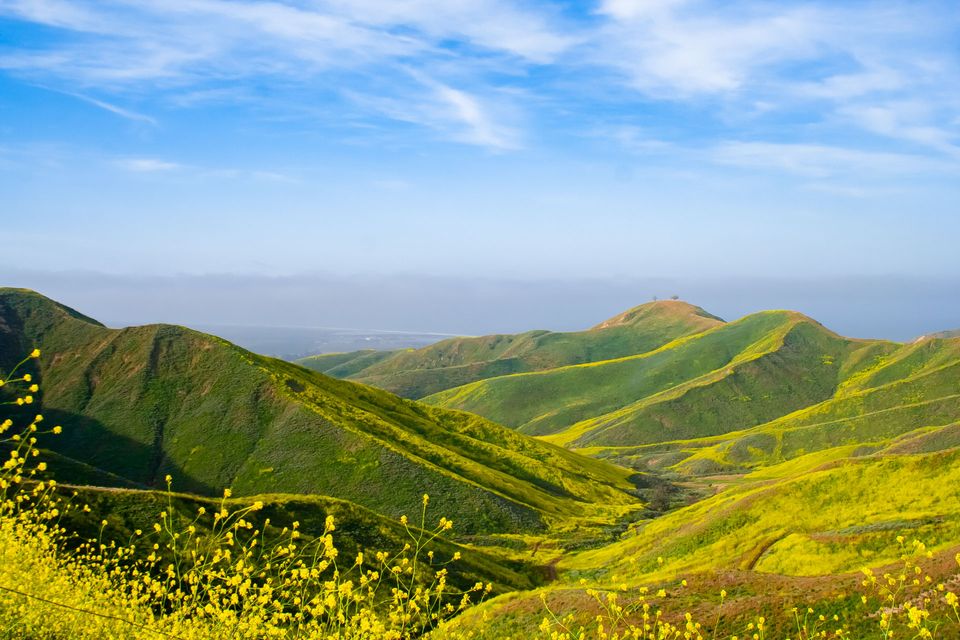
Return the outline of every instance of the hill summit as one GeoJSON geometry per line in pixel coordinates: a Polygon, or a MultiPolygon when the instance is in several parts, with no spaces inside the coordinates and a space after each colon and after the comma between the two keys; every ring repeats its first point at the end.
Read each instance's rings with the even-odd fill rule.
{"type": "Polygon", "coordinates": [[[658,300],[639,305],[617,315],[595,326],[590,330],[598,330],[621,326],[661,320],[669,318],[689,322],[694,325],[699,324],[703,326],[704,330],[723,323],[722,319],[697,306],[681,300],[658,300]]]}

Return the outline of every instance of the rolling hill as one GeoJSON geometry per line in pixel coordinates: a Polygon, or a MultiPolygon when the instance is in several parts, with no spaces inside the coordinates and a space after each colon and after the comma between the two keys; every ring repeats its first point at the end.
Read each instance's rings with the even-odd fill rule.
{"type": "Polygon", "coordinates": [[[831,397],[842,380],[867,364],[872,354],[883,354],[895,348],[894,344],[844,339],[799,313],[784,311],[761,312],[672,342],[652,351],[628,357],[534,373],[499,377],[452,389],[424,398],[426,403],[475,412],[529,434],[549,436],[552,441],[571,447],[635,445],[708,436],[751,427],[831,397]]]}
{"type": "Polygon", "coordinates": [[[42,348],[40,405],[46,417],[65,426],[48,457],[60,480],[71,481],[94,510],[73,515],[76,530],[98,532],[103,517],[110,539],[126,540],[134,528],[146,528],[160,507],[190,515],[229,485],[242,505],[260,499],[275,528],[298,518],[307,537],[319,533],[326,514],[337,516],[347,552],[401,545],[405,534],[392,518],[416,510],[422,492],[431,494],[435,513],[457,520],[461,542],[440,541],[444,555],[463,549],[462,583],[494,579],[501,595],[462,616],[454,625],[486,638],[533,637],[544,616],[543,602],[588,624],[601,609],[585,588],[615,589],[625,599],[665,589],[664,610],[677,621],[690,609],[702,620],[720,620],[721,633],[738,633],[758,615],[768,616],[771,631],[793,637],[792,606],[813,606],[851,627],[854,637],[868,637],[876,622],[861,604],[856,571],[893,567],[904,552],[896,536],[924,541],[930,550],[929,571],[948,585],[960,584],[954,555],[960,547],[960,339],[929,337],[909,344],[845,338],[796,311],[766,311],[727,324],[683,302],[646,304],[585,332],[543,340],[515,359],[513,353],[542,333],[455,340],[432,352],[362,352],[316,357],[315,366],[340,375],[394,365],[399,379],[423,381],[468,367],[476,374],[519,363],[531,369],[476,380],[432,394],[419,402],[246,351],[218,338],[167,324],[114,330],[31,291],[0,289],[0,365],[7,366],[37,344],[42,348]],[[644,510],[636,496],[639,484],[666,480],[663,507],[644,510]],[[174,476],[174,487],[196,494],[167,497],[153,490],[166,472],[174,476]],[[722,587],[730,593],[725,605],[711,605],[722,587]],[[660,336],[642,345],[637,335],[660,336]]]}
{"type": "Polygon", "coordinates": [[[641,468],[648,466],[695,475],[715,473],[740,473],[838,447],[855,447],[863,453],[893,447],[902,452],[923,452],[938,443],[954,438],[955,425],[960,419],[960,339],[930,339],[921,342],[884,348],[884,355],[877,354],[848,372],[832,394],[826,399],[752,427],[712,437],[670,440],[650,445],[588,448],[582,451],[641,468]]]}
{"type": "Polygon", "coordinates": [[[722,324],[722,320],[699,308],[680,301],[671,300],[648,303],[622,313],[586,331],[568,333],[533,331],[515,335],[495,335],[473,338],[452,338],[421,349],[386,352],[363,351],[344,354],[329,354],[309,357],[296,362],[301,365],[338,377],[347,378],[385,389],[409,398],[419,398],[453,387],[492,377],[524,372],[541,371],[569,365],[602,361],[650,351],[679,338],[698,333],[722,324]]]}
{"type": "Polygon", "coordinates": [[[437,512],[463,524],[457,529],[464,532],[513,532],[541,530],[553,520],[604,517],[638,508],[628,470],[539,442],[476,416],[425,406],[364,385],[337,380],[289,363],[258,356],[218,338],[177,326],[159,325],[113,329],[31,291],[4,288],[0,292],[0,366],[7,366],[37,345],[45,352],[37,375],[43,387],[39,407],[47,418],[64,426],[64,433],[54,443],[56,453],[65,458],[64,468],[88,480],[144,488],[155,487],[165,474],[172,474],[175,488],[207,497],[230,485],[238,496],[263,493],[316,494],[347,500],[393,518],[416,508],[423,492],[432,495],[437,512]]]}
{"type": "MultiPolygon", "coordinates": [[[[567,359],[544,356],[547,340],[526,353],[527,362],[537,361],[539,369],[494,375],[494,365],[502,366],[509,358],[483,360],[477,354],[509,338],[501,354],[510,353],[521,337],[493,336],[442,343],[413,352],[348,354],[327,357],[348,367],[340,373],[364,377],[377,368],[393,368],[392,381],[461,371],[481,359],[484,378],[427,395],[421,401],[439,407],[472,412],[526,434],[590,455],[642,470],[693,476],[745,472],[835,447],[861,445],[875,450],[891,444],[894,438],[924,438],[926,432],[960,421],[960,339],[932,336],[909,344],[844,338],[810,318],[792,311],[764,311],[727,324],[688,303],[672,301],[644,304],[580,334],[560,334],[581,345],[610,331],[639,331],[645,335],[678,336],[644,351],[602,359],[599,354],[624,353],[631,349],[595,350],[581,362],[549,366],[567,359]],[[459,363],[443,368],[444,357],[459,363]]],[[[365,379],[375,385],[388,379],[371,376],[365,379]]],[[[656,339],[643,345],[633,341],[631,348],[655,345],[656,339]]]]}

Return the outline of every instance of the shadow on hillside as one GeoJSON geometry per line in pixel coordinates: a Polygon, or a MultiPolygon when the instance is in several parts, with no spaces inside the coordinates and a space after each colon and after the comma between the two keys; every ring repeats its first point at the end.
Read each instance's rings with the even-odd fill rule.
{"type": "Polygon", "coordinates": [[[175,490],[208,496],[217,496],[219,490],[186,473],[161,450],[112,431],[99,421],[80,414],[44,407],[44,425],[62,425],[62,435],[43,435],[38,445],[70,459],[58,469],[51,464],[55,479],[60,482],[69,484],[166,489],[165,476],[171,474],[175,490]]]}

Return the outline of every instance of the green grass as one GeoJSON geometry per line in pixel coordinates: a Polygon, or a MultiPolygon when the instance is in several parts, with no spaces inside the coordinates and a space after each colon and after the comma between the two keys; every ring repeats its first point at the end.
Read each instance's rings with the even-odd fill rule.
{"type": "Polygon", "coordinates": [[[361,350],[352,352],[322,354],[310,356],[296,360],[295,363],[306,368],[338,378],[347,378],[383,360],[394,356],[398,351],[361,350]]]}
{"type": "MultiPolygon", "coordinates": [[[[235,511],[259,501],[263,503],[262,509],[250,513],[246,518],[269,537],[297,521],[304,545],[323,534],[327,517],[332,516],[336,523],[335,541],[338,549],[345,558],[354,558],[359,551],[371,556],[379,550],[394,553],[411,540],[399,521],[385,517],[353,503],[328,497],[284,494],[260,494],[222,501],[228,510],[235,511]]],[[[136,539],[136,530],[151,531],[161,512],[170,512],[183,527],[196,520],[198,508],[203,507],[210,514],[220,509],[221,500],[165,491],[99,488],[80,486],[61,486],[60,493],[74,505],[89,505],[90,511],[67,510],[60,523],[77,539],[100,539],[125,544],[136,539]]],[[[508,557],[495,547],[475,547],[458,544],[439,537],[432,547],[441,556],[449,557],[459,550],[463,559],[452,566],[452,579],[463,589],[479,581],[493,583],[498,593],[535,587],[543,581],[542,571],[522,557],[508,557]]],[[[413,504],[410,511],[411,523],[419,521],[419,505],[413,504]]],[[[55,474],[59,469],[56,461],[50,461],[55,474]]],[[[199,520],[197,526],[204,527],[207,520],[199,520]]],[[[428,527],[436,524],[431,516],[428,527]]],[[[436,512],[431,508],[428,515],[436,512]]]]}
{"type": "MultiPolygon", "coordinates": [[[[212,336],[165,324],[113,330],[32,292],[0,289],[0,365],[7,366],[36,345],[42,349],[39,410],[65,432],[50,441],[50,467],[93,507],[91,514],[71,514],[70,528],[92,535],[106,518],[108,537],[120,541],[155,521],[167,497],[154,490],[168,472],[179,490],[172,507],[184,516],[214,504],[222,486],[233,486],[237,506],[261,499],[274,528],[298,520],[307,536],[321,532],[326,515],[335,515],[344,552],[397,547],[405,537],[395,518],[416,511],[423,493],[431,494],[431,512],[454,519],[458,542],[442,541],[445,555],[460,549],[465,562],[457,579],[491,581],[505,594],[464,617],[462,626],[484,637],[530,637],[544,614],[539,596],[588,620],[595,613],[581,586],[666,587],[672,612],[692,611],[710,622],[718,611],[708,603],[723,587],[731,593],[730,625],[760,612],[789,633],[790,606],[812,604],[852,621],[858,569],[889,566],[903,553],[896,536],[925,541],[948,581],[957,570],[949,561],[960,540],[960,340],[933,338],[909,344],[846,339],[795,312],[765,311],[725,325],[716,320],[635,354],[554,365],[583,350],[582,335],[537,332],[456,342],[433,352],[333,354],[310,359],[316,369],[350,375],[380,366],[397,366],[393,380],[462,379],[499,367],[548,367],[470,382],[429,397],[429,405],[248,352],[212,336]],[[660,510],[643,509],[637,494],[663,488],[660,510]],[[676,482],[634,474],[646,470],[676,482]],[[404,370],[417,361],[431,366],[404,370]]],[[[586,333],[620,337],[653,320],[663,305],[636,309],[586,333]]],[[[590,357],[615,353],[636,337],[616,346],[597,347],[590,357]]]]}
{"type": "Polygon", "coordinates": [[[837,362],[871,345],[840,338],[804,316],[790,312],[764,312],[700,333],[673,341],[650,353],[537,373],[494,378],[429,396],[423,400],[434,405],[471,411],[533,435],[550,435],[549,440],[567,446],[621,446],[706,436],[749,427],[831,397],[841,379],[837,362]]]}
{"type": "Polygon", "coordinates": [[[824,456],[820,463],[799,466],[794,462],[785,463],[789,468],[757,476],[698,503],[645,524],[614,545],[573,555],[560,563],[563,569],[601,581],[636,579],[650,580],[708,571],[747,569],[793,575],[831,575],[896,561],[900,552],[894,536],[900,534],[923,540],[932,548],[955,545],[960,536],[960,449],[921,455],[878,455],[849,458],[824,456]],[[802,547],[804,560],[793,558],[794,547],[802,547]],[[817,549],[815,562],[810,549],[817,549]]]}
{"type": "Polygon", "coordinates": [[[956,445],[954,424],[960,421],[960,341],[954,340],[931,340],[922,345],[908,345],[897,347],[882,358],[876,358],[844,379],[829,398],[755,426],[715,436],[669,441],[646,446],[594,447],[580,451],[641,469],[656,468],[691,475],[725,472],[741,473],[839,447],[871,446],[877,448],[898,446],[903,453],[939,450],[956,445]],[[921,438],[911,445],[900,439],[908,436],[921,438]],[[942,426],[951,428],[941,433],[942,426]]]}
{"type": "Polygon", "coordinates": [[[429,492],[438,512],[454,520],[463,533],[538,531],[557,520],[577,519],[606,521],[638,507],[629,471],[527,438],[479,417],[427,407],[360,384],[336,380],[288,363],[258,356],[217,338],[177,326],[154,325],[116,330],[106,328],[33,292],[0,289],[0,365],[6,366],[35,345],[45,352],[37,375],[44,389],[39,406],[47,419],[63,425],[65,433],[54,443],[55,451],[77,463],[70,468],[86,480],[94,468],[105,483],[115,476],[134,486],[155,487],[170,473],[177,488],[200,495],[216,495],[230,485],[239,496],[272,492],[327,495],[348,500],[390,517],[399,517],[429,492]]]}
{"type": "Polygon", "coordinates": [[[494,335],[475,338],[453,338],[421,349],[389,352],[359,352],[313,356],[296,363],[339,377],[354,379],[411,398],[420,398],[450,388],[493,377],[525,372],[546,370],[568,365],[612,359],[650,351],[680,337],[697,333],[721,324],[721,320],[701,309],[680,301],[661,301],[636,307],[586,331],[567,333],[532,331],[515,335],[494,335]]]}

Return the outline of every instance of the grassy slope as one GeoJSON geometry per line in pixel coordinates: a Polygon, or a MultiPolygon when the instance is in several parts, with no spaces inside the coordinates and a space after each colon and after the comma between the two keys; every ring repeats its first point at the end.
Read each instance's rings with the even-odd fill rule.
{"type": "Polygon", "coordinates": [[[727,625],[740,619],[740,628],[730,627],[728,633],[740,632],[746,621],[765,614],[778,633],[793,637],[791,606],[817,606],[817,612],[836,612],[857,631],[853,637],[875,637],[876,621],[866,616],[875,609],[859,608],[859,569],[894,567],[903,551],[896,536],[924,541],[934,556],[926,565],[944,582],[958,580],[955,557],[960,539],[960,449],[956,448],[960,429],[953,427],[926,431],[926,437],[942,436],[940,443],[927,442],[928,453],[913,456],[887,450],[873,455],[851,457],[855,448],[832,449],[771,467],[745,477],[717,495],[635,527],[613,544],[563,556],[557,564],[559,581],[531,592],[506,595],[465,616],[461,626],[478,631],[480,638],[519,637],[537,627],[543,615],[540,597],[546,597],[555,611],[572,612],[587,620],[597,607],[584,593],[580,581],[608,589],[628,588],[620,599],[629,601],[639,587],[667,588],[663,607],[677,618],[686,610],[710,624],[721,613],[727,625]],[[720,588],[731,594],[723,610],[715,609],[720,588]],[[682,577],[690,581],[687,588],[678,583],[682,577]]]}
{"type": "Polygon", "coordinates": [[[156,325],[116,330],[106,328],[33,292],[0,289],[0,364],[6,365],[35,345],[42,347],[42,411],[50,421],[63,424],[65,433],[55,442],[58,453],[141,486],[154,486],[167,472],[174,476],[177,488],[208,496],[227,486],[244,495],[271,492],[330,495],[352,501],[389,516],[397,516],[417,505],[423,492],[432,494],[437,511],[463,524],[464,531],[522,531],[542,528],[550,518],[591,517],[635,507],[626,470],[529,439],[481,418],[427,407],[372,388],[333,379],[283,362],[257,356],[217,338],[176,326],[156,325]]]}
{"type": "Polygon", "coordinates": [[[803,315],[784,311],[763,312],[670,343],[654,351],[630,357],[536,373],[490,379],[425,398],[426,403],[472,411],[531,434],[551,434],[550,440],[568,446],[618,446],[704,436],[749,427],[830,397],[841,380],[840,363],[861,350],[875,348],[875,344],[842,339],[803,315]]]}
{"type": "Polygon", "coordinates": [[[347,378],[383,360],[396,355],[400,351],[381,351],[369,349],[351,352],[322,354],[305,357],[295,361],[295,363],[306,368],[338,378],[347,378]]]}
{"type": "MultiPolygon", "coordinates": [[[[80,486],[63,486],[61,492],[75,504],[87,504],[92,509],[86,513],[79,510],[68,511],[61,523],[65,528],[83,539],[98,539],[101,535],[101,519],[108,523],[103,529],[103,538],[124,544],[135,537],[134,530],[151,531],[161,511],[172,513],[182,527],[196,520],[198,507],[204,507],[208,514],[218,511],[222,503],[230,512],[246,507],[258,500],[264,505],[262,510],[249,513],[246,519],[265,531],[268,538],[296,521],[305,542],[323,534],[327,516],[333,516],[336,522],[335,543],[343,558],[352,559],[358,551],[370,552],[385,551],[394,554],[411,541],[403,526],[396,520],[386,518],[353,503],[328,497],[281,494],[262,494],[226,500],[148,490],[108,489],[80,486]]],[[[438,537],[431,548],[445,560],[460,550],[463,559],[451,566],[454,581],[465,588],[479,581],[495,583],[497,591],[532,588],[542,577],[538,571],[526,564],[497,555],[492,550],[468,547],[438,537]]],[[[201,518],[195,523],[204,531],[210,526],[210,519],[201,518]]],[[[419,509],[411,511],[411,523],[419,523],[419,509]]],[[[429,509],[427,527],[436,523],[429,509]]]]}
{"type": "Polygon", "coordinates": [[[960,339],[926,341],[898,347],[859,361],[845,371],[835,393],[823,401],[750,428],[714,437],[673,441],[637,447],[597,447],[581,450],[592,455],[613,459],[637,468],[647,467],[668,468],[688,474],[743,472],[836,447],[846,446],[879,449],[891,445],[906,434],[917,437],[960,420],[960,339]]]}
{"type": "Polygon", "coordinates": [[[650,351],[672,340],[720,325],[722,321],[699,308],[680,301],[661,301],[636,307],[587,331],[568,333],[533,331],[516,335],[494,335],[475,338],[454,338],[417,350],[390,352],[384,357],[363,352],[312,357],[298,361],[302,365],[324,371],[338,377],[347,377],[412,398],[419,398],[442,390],[487,378],[521,372],[538,371],[574,364],[606,360],[650,351]]]}
{"type": "Polygon", "coordinates": [[[789,575],[824,575],[855,571],[861,567],[895,561],[899,554],[895,536],[899,534],[925,540],[929,546],[951,545],[960,539],[960,507],[956,487],[960,485],[960,450],[952,449],[919,455],[896,455],[880,454],[853,458],[827,451],[799,465],[794,461],[745,478],[742,484],[701,502],[654,521],[610,547],[573,556],[562,564],[568,569],[598,577],[643,574],[653,578],[725,568],[738,568],[789,575]]]}

